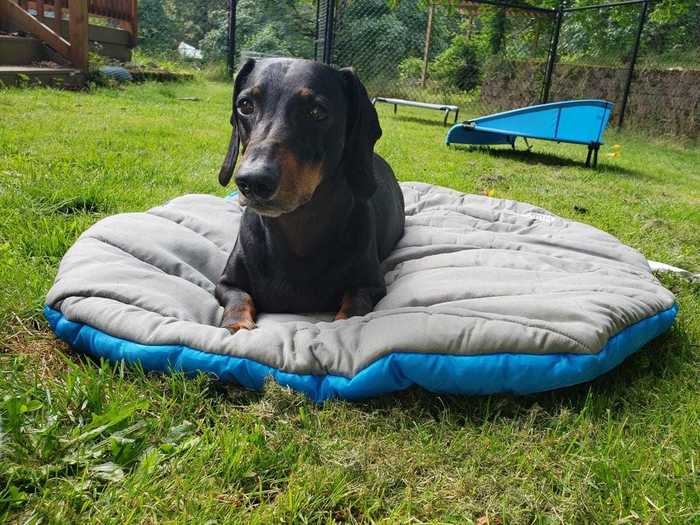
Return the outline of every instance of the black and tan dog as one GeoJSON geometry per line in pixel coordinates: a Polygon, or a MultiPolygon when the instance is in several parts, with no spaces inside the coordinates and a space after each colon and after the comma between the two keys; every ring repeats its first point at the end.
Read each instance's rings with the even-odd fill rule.
{"type": "Polygon", "coordinates": [[[334,311],[338,320],[369,313],[386,292],[380,261],[387,256],[403,233],[404,209],[402,193],[389,165],[372,151],[381,134],[378,118],[364,87],[352,69],[338,70],[316,62],[291,59],[269,59],[259,61],[247,60],[236,77],[233,96],[232,135],[227,155],[219,175],[221,185],[229,184],[241,144],[243,152],[235,177],[244,211],[236,244],[216,288],[216,296],[224,308],[222,325],[232,331],[255,328],[256,311],[296,313],[334,311]]]}

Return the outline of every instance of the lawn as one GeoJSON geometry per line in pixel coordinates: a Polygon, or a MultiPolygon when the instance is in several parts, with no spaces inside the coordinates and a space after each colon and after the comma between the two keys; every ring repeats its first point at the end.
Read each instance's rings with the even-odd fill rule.
{"type": "MultiPolygon", "coordinates": [[[[187,192],[226,193],[215,179],[228,139],[229,86],[204,81],[177,85],[146,84],[125,89],[75,93],[42,89],[0,90],[0,522],[21,523],[320,522],[549,523],[700,523],[700,285],[664,275],[663,282],[676,293],[681,312],[674,328],[611,373],[589,384],[534,396],[449,397],[413,390],[360,403],[329,402],[320,407],[272,383],[263,393],[253,393],[203,377],[164,376],[82,358],[52,338],[40,310],[63,253],[88,226],[109,214],[145,209],[187,192]]],[[[384,135],[377,147],[402,180],[420,180],[461,190],[526,201],[610,232],[651,259],[700,272],[700,148],[692,144],[609,131],[598,171],[582,168],[586,148],[535,142],[534,152],[446,150],[440,114],[401,108],[396,118],[388,107],[380,108],[384,135]]]]}

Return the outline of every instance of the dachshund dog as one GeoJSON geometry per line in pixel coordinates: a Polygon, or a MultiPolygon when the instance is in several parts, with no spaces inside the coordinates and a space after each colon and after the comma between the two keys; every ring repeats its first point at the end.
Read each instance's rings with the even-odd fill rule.
{"type": "Polygon", "coordinates": [[[405,219],[403,195],[389,165],[372,150],[381,133],[377,115],[364,87],[352,69],[335,69],[317,62],[294,59],[250,59],[242,66],[235,80],[231,121],[233,129],[227,154],[219,175],[219,182],[226,187],[232,176],[240,148],[243,154],[234,177],[244,210],[236,243],[216,288],[216,297],[224,309],[222,325],[233,333],[241,329],[254,329],[256,311],[298,313],[334,311],[338,320],[369,313],[386,292],[380,262],[389,254],[403,233],[405,219]]]}

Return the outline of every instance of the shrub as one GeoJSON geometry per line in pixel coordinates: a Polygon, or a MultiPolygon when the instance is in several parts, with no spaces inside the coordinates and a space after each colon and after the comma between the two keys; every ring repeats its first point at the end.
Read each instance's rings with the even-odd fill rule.
{"type": "Polygon", "coordinates": [[[138,4],[139,32],[139,46],[142,48],[151,52],[159,52],[174,51],[177,45],[176,32],[176,27],[174,22],[167,14],[161,0],[141,0],[138,4]]]}
{"type": "Polygon", "coordinates": [[[228,30],[227,13],[222,10],[216,10],[209,14],[212,27],[199,42],[198,45],[202,52],[206,61],[215,61],[224,59],[226,56],[228,40],[228,30]]]}
{"type": "Polygon", "coordinates": [[[421,59],[414,57],[408,57],[401,61],[398,66],[399,76],[401,80],[412,83],[416,83],[420,80],[423,65],[423,61],[421,59]]]}
{"type": "Polygon", "coordinates": [[[436,80],[451,87],[457,88],[463,91],[470,91],[479,85],[481,73],[481,65],[475,47],[467,41],[461,36],[457,36],[449,47],[438,56],[431,68],[431,76],[436,80]]]}

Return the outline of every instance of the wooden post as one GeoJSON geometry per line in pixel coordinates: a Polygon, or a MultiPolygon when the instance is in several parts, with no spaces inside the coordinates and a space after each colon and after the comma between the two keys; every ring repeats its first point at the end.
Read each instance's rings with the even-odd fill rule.
{"type": "Polygon", "coordinates": [[[43,19],[45,15],[44,8],[44,0],[36,0],[35,4],[36,12],[36,16],[39,18],[43,19]]]}
{"type": "Polygon", "coordinates": [[[130,24],[131,30],[131,46],[135,48],[137,44],[138,28],[138,19],[137,0],[131,0],[130,14],[131,16],[130,24]]]}
{"type": "Polygon", "coordinates": [[[0,29],[4,28],[3,27],[3,22],[7,22],[9,18],[8,10],[7,7],[6,0],[0,0],[0,29]]]}
{"type": "Polygon", "coordinates": [[[86,71],[88,66],[88,0],[70,0],[69,5],[69,33],[71,60],[75,68],[86,71]]]}
{"type": "Polygon", "coordinates": [[[421,75],[421,87],[425,87],[428,66],[430,42],[432,29],[432,23],[434,4],[431,0],[428,6],[428,17],[425,38],[424,50],[423,65],[421,75]]]}
{"type": "Polygon", "coordinates": [[[53,11],[54,17],[52,27],[55,33],[61,35],[61,26],[63,15],[63,4],[64,4],[63,0],[54,0],[53,7],[53,11]]]}

